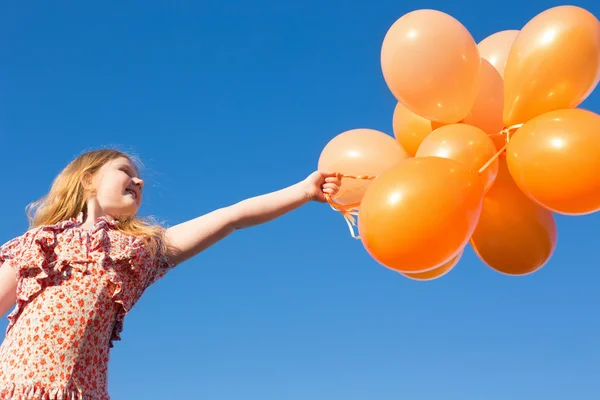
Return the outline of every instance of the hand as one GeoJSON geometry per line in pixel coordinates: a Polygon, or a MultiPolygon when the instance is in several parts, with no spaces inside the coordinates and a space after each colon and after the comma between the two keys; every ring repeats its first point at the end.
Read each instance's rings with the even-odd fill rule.
{"type": "Polygon", "coordinates": [[[303,182],[306,194],[309,200],[313,201],[326,202],[326,194],[333,196],[339,191],[341,184],[341,174],[337,173],[326,173],[318,171],[315,171],[306,178],[303,182]]]}

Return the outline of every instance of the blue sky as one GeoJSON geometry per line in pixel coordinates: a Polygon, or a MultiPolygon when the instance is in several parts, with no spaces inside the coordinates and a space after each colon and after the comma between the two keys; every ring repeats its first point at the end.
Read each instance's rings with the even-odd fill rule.
{"type": "MultiPolygon", "coordinates": [[[[0,13],[0,170],[3,174],[1,243],[26,230],[25,205],[45,193],[55,175],[70,159],[88,149],[113,145],[138,154],[144,162],[147,188],[143,210],[171,225],[243,199],[292,184],[315,169],[321,150],[332,137],[349,128],[368,127],[390,133],[394,100],[384,84],[379,65],[379,49],[387,28],[401,15],[418,8],[434,8],[449,13],[466,25],[477,41],[499,30],[521,28],[530,18],[559,1],[452,2],[307,0],[293,3],[271,0],[250,1],[86,2],[5,2],[0,13]]],[[[459,400],[600,399],[600,338],[597,243],[600,214],[574,218],[558,217],[559,243],[552,260],[539,272],[519,279],[503,276],[482,265],[469,247],[459,265],[443,279],[426,283],[413,282],[374,263],[359,242],[351,239],[343,219],[326,205],[311,204],[271,223],[235,234],[178,268],[148,290],[126,319],[122,339],[111,352],[109,388],[113,399],[309,400],[459,400]]],[[[600,16],[600,2],[587,0],[573,2],[600,16]]],[[[600,113],[599,89],[583,105],[600,113]]]]}

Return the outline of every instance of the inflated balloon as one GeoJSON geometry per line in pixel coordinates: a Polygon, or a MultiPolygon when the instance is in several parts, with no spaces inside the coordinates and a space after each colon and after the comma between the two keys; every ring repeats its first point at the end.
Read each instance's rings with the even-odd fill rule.
{"type": "Polygon", "coordinates": [[[388,169],[372,182],[362,200],[358,222],[358,226],[361,240],[368,253],[383,266],[405,273],[423,272],[442,265],[458,254],[468,242],[476,226],[481,210],[483,199],[483,184],[477,173],[458,162],[450,159],[437,157],[422,157],[409,159],[388,169]]]}
{"type": "Polygon", "coordinates": [[[464,123],[475,126],[482,129],[487,133],[491,134],[500,132],[504,127],[503,117],[504,97],[504,81],[496,69],[486,59],[481,59],[481,83],[478,95],[474,104],[468,116],[464,118],[464,123]]]}
{"type": "Polygon", "coordinates": [[[457,265],[463,254],[463,250],[460,253],[444,264],[428,271],[412,273],[404,273],[400,272],[400,274],[408,278],[419,281],[428,281],[440,278],[445,275],[449,272],[457,265]]]}
{"type": "MultiPolygon", "coordinates": [[[[483,131],[476,127],[465,124],[450,124],[439,128],[424,139],[416,154],[416,157],[423,157],[432,156],[448,158],[461,163],[473,171],[479,171],[497,152],[496,147],[492,139],[483,131]]],[[[481,172],[481,176],[485,192],[489,189],[493,183],[496,177],[498,169],[498,161],[496,158],[487,168],[481,172]]]]}
{"type": "Polygon", "coordinates": [[[515,39],[519,32],[518,30],[505,30],[493,34],[487,37],[478,44],[481,59],[481,82],[479,92],[474,105],[470,113],[464,120],[465,123],[479,127],[491,135],[497,135],[504,127],[503,115],[504,107],[504,81],[503,77],[507,56],[515,39]]]}
{"type": "Polygon", "coordinates": [[[596,17],[585,9],[575,6],[557,6],[549,9],[537,15],[525,25],[514,41],[507,59],[504,75],[505,85],[505,104],[503,119],[506,127],[524,123],[537,116],[549,111],[576,107],[585,100],[597,85],[600,71],[600,23],[596,17]]]}
{"type": "Polygon", "coordinates": [[[443,123],[455,123],[463,120],[472,108],[478,93],[480,77],[480,57],[476,43],[467,29],[457,20],[448,14],[434,10],[416,10],[401,17],[390,27],[384,38],[381,50],[381,65],[384,78],[390,90],[398,100],[414,113],[427,119],[443,123]]]}
{"type": "Polygon", "coordinates": [[[497,71],[502,78],[504,77],[504,72],[507,58],[513,43],[519,32],[519,30],[503,30],[495,33],[483,39],[478,45],[481,58],[487,60],[497,71]]]}
{"type": "MultiPolygon", "coordinates": [[[[320,171],[336,172],[347,175],[359,175],[376,176],[392,166],[408,158],[406,151],[401,147],[393,137],[377,130],[369,129],[354,129],[342,133],[333,138],[324,148],[319,158],[318,167],[320,171]]],[[[338,203],[345,205],[359,203],[371,181],[359,179],[349,179],[343,181],[339,191],[333,199],[338,203]]]]}
{"type": "Polygon", "coordinates": [[[519,188],[532,199],[542,206],[559,214],[572,215],[581,215],[600,211],[600,115],[583,109],[567,109],[549,112],[536,117],[524,125],[511,137],[506,153],[509,170],[519,188]]]}
{"type": "Polygon", "coordinates": [[[526,275],[538,270],[544,266],[550,259],[555,249],[557,241],[557,228],[552,212],[539,206],[524,195],[514,182],[508,170],[505,158],[501,157],[498,175],[494,185],[484,198],[482,213],[474,233],[471,239],[471,243],[477,255],[486,265],[499,272],[510,275],[526,275]]]}
{"type": "Polygon", "coordinates": [[[419,146],[424,138],[434,130],[443,125],[442,124],[428,120],[412,112],[400,103],[397,103],[393,115],[393,130],[395,138],[411,157],[414,157],[419,146]]]}

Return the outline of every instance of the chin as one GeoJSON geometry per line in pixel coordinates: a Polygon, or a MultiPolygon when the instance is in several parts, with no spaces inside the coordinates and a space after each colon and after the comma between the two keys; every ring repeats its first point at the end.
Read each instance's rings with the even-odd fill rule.
{"type": "Polygon", "coordinates": [[[116,219],[126,219],[134,217],[137,213],[138,209],[138,207],[126,207],[118,209],[114,210],[110,210],[112,211],[106,214],[108,214],[112,216],[116,219]]]}
{"type": "Polygon", "coordinates": [[[136,208],[127,210],[123,213],[121,214],[126,218],[130,218],[136,216],[138,210],[137,206],[136,208]]]}

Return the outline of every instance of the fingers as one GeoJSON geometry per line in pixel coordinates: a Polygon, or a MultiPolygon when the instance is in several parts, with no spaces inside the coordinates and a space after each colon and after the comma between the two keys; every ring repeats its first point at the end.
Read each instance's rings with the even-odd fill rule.
{"type": "Polygon", "coordinates": [[[336,178],[341,179],[343,176],[344,175],[338,172],[326,172],[320,171],[322,177],[327,178],[336,178]]]}
{"type": "Polygon", "coordinates": [[[322,185],[322,190],[324,193],[333,194],[337,193],[339,190],[339,185],[332,183],[326,183],[322,185]]]}
{"type": "Polygon", "coordinates": [[[325,177],[325,182],[328,183],[332,183],[338,185],[338,186],[341,185],[341,174],[337,174],[333,176],[329,176],[325,177]]]}
{"type": "Polygon", "coordinates": [[[343,176],[341,173],[333,172],[332,173],[319,171],[319,178],[317,184],[318,186],[320,183],[320,188],[322,194],[318,196],[320,200],[325,201],[325,195],[334,196],[339,192],[342,181],[343,176]]]}

